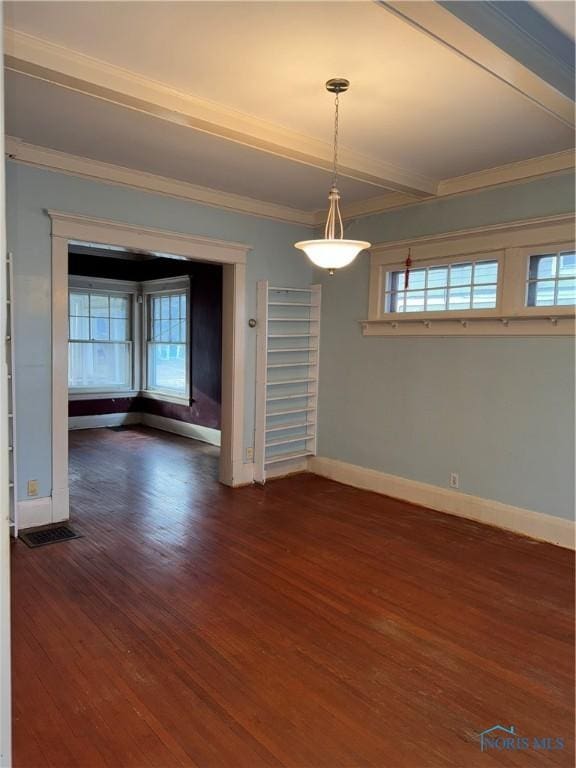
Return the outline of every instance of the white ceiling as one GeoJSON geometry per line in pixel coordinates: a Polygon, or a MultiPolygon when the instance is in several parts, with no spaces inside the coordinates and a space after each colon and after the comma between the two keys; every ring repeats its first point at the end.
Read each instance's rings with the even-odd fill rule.
{"type": "MultiPolygon", "coordinates": [[[[347,76],[351,81],[351,91],[342,97],[341,144],[361,156],[440,180],[568,149],[574,140],[570,128],[508,85],[373,2],[19,2],[6,4],[6,25],[212,103],[325,142],[331,141],[332,101],[322,85],[329,76],[347,76]]],[[[325,171],[155,117],[29,76],[10,74],[7,84],[7,132],[30,143],[310,211],[324,206],[330,176],[325,171]]],[[[347,178],[341,184],[344,197],[351,202],[384,194],[384,188],[347,178]]]]}

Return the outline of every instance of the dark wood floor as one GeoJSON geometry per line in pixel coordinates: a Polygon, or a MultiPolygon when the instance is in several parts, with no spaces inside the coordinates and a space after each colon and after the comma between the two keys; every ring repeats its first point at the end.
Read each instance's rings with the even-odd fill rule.
{"type": "Polygon", "coordinates": [[[15,768],[109,767],[290,768],[409,768],[573,765],[573,559],[568,551],[306,475],[273,482],[266,487],[231,490],[217,484],[217,456],[214,448],[142,428],[126,431],[97,430],[71,433],[72,499],[75,525],[85,538],[32,550],[19,541],[13,549],[15,768]],[[521,737],[563,737],[564,750],[480,753],[478,733],[494,724],[513,725],[521,737]]]}

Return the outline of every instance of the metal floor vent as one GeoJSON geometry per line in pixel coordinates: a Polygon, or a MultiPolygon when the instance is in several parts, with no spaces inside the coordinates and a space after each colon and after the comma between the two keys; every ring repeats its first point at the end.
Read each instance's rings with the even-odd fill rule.
{"type": "Polygon", "coordinates": [[[28,546],[32,548],[43,546],[48,544],[55,543],[72,539],[81,538],[81,534],[76,533],[69,525],[60,525],[52,527],[20,533],[20,539],[28,546]]]}

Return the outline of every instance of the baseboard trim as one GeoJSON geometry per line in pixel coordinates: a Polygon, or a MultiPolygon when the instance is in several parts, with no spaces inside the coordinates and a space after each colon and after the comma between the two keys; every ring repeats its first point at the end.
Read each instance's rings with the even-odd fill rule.
{"type": "Polygon", "coordinates": [[[403,500],[439,511],[480,522],[570,549],[575,549],[575,525],[573,521],[482,498],[389,474],[328,458],[320,457],[312,457],[307,464],[311,472],[342,483],[403,500]]]}
{"type": "Polygon", "coordinates": [[[124,413],[114,413],[68,417],[68,430],[73,430],[101,428],[141,423],[141,414],[133,412],[128,412],[124,413]]]}
{"type": "Polygon", "coordinates": [[[143,424],[150,427],[170,432],[219,447],[221,443],[221,434],[220,430],[215,429],[152,414],[141,413],[139,421],[143,424]]]}
{"type": "Polygon", "coordinates": [[[52,497],[41,497],[39,498],[29,499],[18,501],[16,505],[16,517],[19,530],[22,530],[52,523],[53,522],[52,507],[52,497]]]}

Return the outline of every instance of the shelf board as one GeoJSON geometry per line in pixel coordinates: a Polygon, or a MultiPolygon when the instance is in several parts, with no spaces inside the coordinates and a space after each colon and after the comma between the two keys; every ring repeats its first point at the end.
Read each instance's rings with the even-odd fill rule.
{"type": "Polygon", "coordinates": [[[304,451],[287,454],[279,454],[273,457],[265,458],[265,465],[268,465],[281,462],[290,461],[296,459],[314,455],[314,453],[310,451],[304,451]]]}
{"type": "Polygon", "coordinates": [[[266,399],[266,402],[272,402],[293,399],[308,399],[317,396],[315,392],[311,393],[294,394],[269,398],[266,399]]]}
{"type": "Polygon", "coordinates": [[[269,291],[284,292],[308,293],[312,293],[314,289],[308,288],[296,288],[276,287],[270,286],[268,289],[269,291]]]}
{"type": "Polygon", "coordinates": [[[267,419],[269,417],[289,415],[294,414],[300,414],[308,412],[312,412],[316,409],[312,407],[304,407],[302,408],[292,409],[280,411],[272,412],[267,412],[266,415],[267,419]]]}
{"type": "Polygon", "coordinates": [[[317,352],[319,348],[315,347],[302,347],[300,348],[295,348],[273,349],[268,348],[267,353],[284,353],[307,352],[317,352]]]}
{"type": "Polygon", "coordinates": [[[315,435],[304,435],[300,436],[295,436],[291,438],[276,440],[271,441],[265,444],[265,448],[276,447],[276,446],[285,445],[301,442],[306,442],[315,438],[315,435]]]}
{"type": "Polygon", "coordinates": [[[277,432],[281,431],[308,427],[315,426],[316,422],[314,421],[307,421],[303,422],[298,422],[294,424],[284,424],[271,427],[266,427],[265,430],[267,432],[277,432]]]}
{"type": "Polygon", "coordinates": [[[308,383],[316,382],[318,378],[303,378],[301,379],[284,380],[272,381],[268,381],[266,386],[277,386],[308,383]]]}

